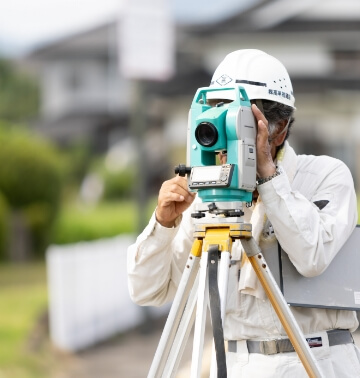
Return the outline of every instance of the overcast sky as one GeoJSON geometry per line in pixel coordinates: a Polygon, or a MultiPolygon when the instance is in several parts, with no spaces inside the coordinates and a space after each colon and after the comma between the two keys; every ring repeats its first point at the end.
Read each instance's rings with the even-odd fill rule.
{"type": "MultiPolygon", "coordinates": [[[[123,0],[0,0],[0,53],[12,54],[21,53],[37,45],[77,31],[81,31],[116,17],[120,10],[123,0]]],[[[259,0],[169,0],[171,11],[178,21],[185,22],[210,22],[231,13],[247,4],[259,0]]]]}

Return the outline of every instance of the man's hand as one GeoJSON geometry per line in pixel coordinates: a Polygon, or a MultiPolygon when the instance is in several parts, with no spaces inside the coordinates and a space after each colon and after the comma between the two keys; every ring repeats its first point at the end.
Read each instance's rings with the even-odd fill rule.
{"type": "Polygon", "coordinates": [[[156,219],[162,226],[170,228],[175,225],[175,221],[179,215],[180,215],[190,206],[193,201],[196,194],[188,191],[187,182],[186,178],[177,176],[163,183],[159,192],[158,201],[158,205],[156,211],[156,219]]]}
{"type": "Polygon", "coordinates": [[[274,174],[276,170],[276,166],[273,159],[276,150],[276,146],[269,142],[268,122],[264,115],[254,103],[252,109],[254,115],[257,121],[257,141],[256,145],[257,153],[257,176],[261,178],[269,177],[274,174]]]}

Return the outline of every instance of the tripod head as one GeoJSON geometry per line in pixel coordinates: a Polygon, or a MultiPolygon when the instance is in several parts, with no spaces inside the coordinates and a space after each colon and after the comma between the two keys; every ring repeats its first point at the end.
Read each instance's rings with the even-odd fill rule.
{"type": "MultiPolygon", "coordinates": [[[[206,212],[214,216],[211,219],[211,223],[226,223],[230,222],[235,223],[243,223],[243,214],[244,216],[243,207],[243,203],[239,201],[233,202],[223,202],[201,203],[195,204],[195,212],[190,215],[194,218],[197,219],[197,223],[202,223],[201,219],[206,217],[206,212]]],[[[205,220],[208,224],[209,219],[205,220]]]]}

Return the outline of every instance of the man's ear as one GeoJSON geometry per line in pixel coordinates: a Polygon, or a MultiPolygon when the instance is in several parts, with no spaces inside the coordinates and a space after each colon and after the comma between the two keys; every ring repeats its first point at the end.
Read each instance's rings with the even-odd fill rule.
{"type": "Polygon", "coordinates": [[[273,139],[273,142],[275,146],[279,146],[282,145],[286,137],[287,133],[287,131],[284,131],[284,128],[287,127],[288,123],[288,120],[284,119],[285,120],[282,120],[278,123],[279,127],[279,128],[278,136],[273,139]]]}

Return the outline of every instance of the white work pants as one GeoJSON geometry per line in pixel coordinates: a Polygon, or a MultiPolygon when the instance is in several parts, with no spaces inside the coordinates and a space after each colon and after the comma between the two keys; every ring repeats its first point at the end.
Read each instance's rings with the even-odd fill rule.
{"type": "MultiPolygon", "coordinates": [[[[228,352],[226,357],[227,361],[228,378],[309,378],[296,352],[282,353],[271,355],[264,355],[256,353],[247,353],[246,342],[243,342],[238,342],[237,353],[228,352]]],[[[328,343],[323,343],[323,346],[311,349],[317,359],[319,368],[325,378],[351,378],[360,377],[360,350],[353,344],[345,344],[328,347],[328,343]]]]}

